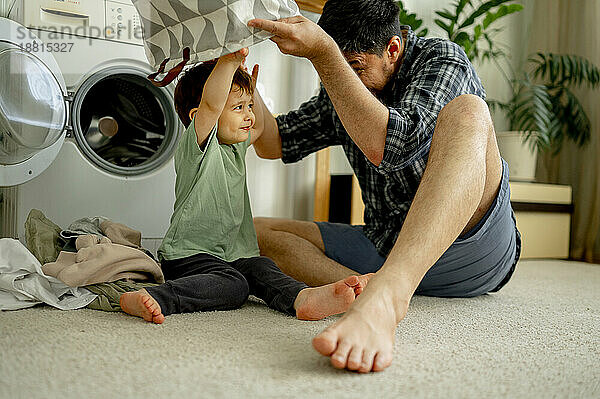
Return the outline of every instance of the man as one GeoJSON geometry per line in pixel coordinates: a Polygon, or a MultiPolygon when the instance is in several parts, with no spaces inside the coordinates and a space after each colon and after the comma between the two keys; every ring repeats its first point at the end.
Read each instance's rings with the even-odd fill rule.
{"type": "Polygon", "coordinates": [[[361,372],[380,371],[391,365],[395,327],[405,316],[413,294],[452,297],[474,296],[499,290],[510,278],[520,251],[519,238],[510,204],[507,167],[499,155],[491,120],[480,81],[463,51],[453,43],[439,39],[418,39],[409,27],[399,27],[397,6],[390,0],[329,0],[317,25],[300,16],[278,21],[252,20],[248,25],[269,31],[282,52],[310,59],[324,85],[319,94],[296,110],[275,119],[264,113],[265,131],[255,147],[259,156],[292,162],[329,145],[341,144],[359,180],[366,208],[364,227],[263,218],[256,218],[255,222],[261,254],[271,257],[284,272],[311,285],[327,284],[358,272],[365,274],[375,272],[364,291],[341,319],[314,338],[313,345],[318,352],[330,357],[333,366],[361,372]]]}

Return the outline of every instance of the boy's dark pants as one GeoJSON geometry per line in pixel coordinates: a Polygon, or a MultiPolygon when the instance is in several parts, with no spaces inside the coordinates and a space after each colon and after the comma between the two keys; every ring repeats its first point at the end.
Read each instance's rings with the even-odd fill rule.
{"type": "Polygon", "coordinates": [[[227,262],[208,254],[197,254],[190,257],[168,261],[164,260],[161,264],[166,282],[158,286],[145,288],[159,304],[163,315],[186,312],[228,310],[239,308],[247,299],[249,295],[253,295],[265,301],[273,309],[295,316],[294,302],[299,292],[308,286],[284,274],[271,259],[264,257],[243,258],[232,262],[227,262]]]}

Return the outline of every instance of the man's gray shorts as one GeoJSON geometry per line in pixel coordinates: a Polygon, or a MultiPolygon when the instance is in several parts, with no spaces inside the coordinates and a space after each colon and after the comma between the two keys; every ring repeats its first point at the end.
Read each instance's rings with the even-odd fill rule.
{"type": "MultiPolygon", "coordinates": [[[[497,291],[510,279],[520,255],[520,235],[516,227],[514,215],[510,202],[510,194],[508,166],[503,159],[503,173],[500,190],[491,207],[479,223],[465,235],[457,239],[429,270],[414,294],[443,297],[470,297],[497,291]]],[[[363,227],[337,223],[317,222],[325,245],[325,252],[328,257],[349,268],[363,274],[377,271],[385,261],[368,238],[363,234],[363,227]]]]}

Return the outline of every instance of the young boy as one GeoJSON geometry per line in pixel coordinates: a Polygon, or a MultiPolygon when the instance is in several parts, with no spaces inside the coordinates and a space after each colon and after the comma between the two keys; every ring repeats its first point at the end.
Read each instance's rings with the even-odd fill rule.
{"type": "Polygon", "coordinates": [[[269,307],[305,320],[318,320],[330,315],[344,312],[362,290],[367,281],[367,276],[352,276],[333,284],[312,288],[282,273],[271,259],[260,256],[253,224],[246,184],[245,156],[247,147],[260,137],[261,127],[254,127],[256,118],[253,112],[253,92],[258,70],[255,66],[252,77],[241,68],[249,49],[243,49],[235,53],[222,57],[216,62],[203,63],[189,70],[180,80],[175,91],[175,107],[186,128],[175,153],[176,183],[176,201],[169,229],[158,252],[166,282],[161,285],[123,294],[120,298],[120,305],[125,312],[151,322],[162,324],[166,315],[175,313],[234,309],[240,307],[251,294],[263,299],[269,307]]]}

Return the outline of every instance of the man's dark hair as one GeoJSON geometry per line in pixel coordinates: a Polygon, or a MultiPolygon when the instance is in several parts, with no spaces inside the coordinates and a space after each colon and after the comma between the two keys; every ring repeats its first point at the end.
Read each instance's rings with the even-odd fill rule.
{"type": "MultiPolygon", "coordinates": [[[[189,115],[190,110],[198,106],[200,103],[205,83],[217,63],[216,59],[208,62],[201,63],[187,70],[179,80],[175,89],[174,98],[175,108],[180,119],[186,128],[188,127],[191,122],[189,115]]],[[[231,86],[236,85],[244,92],[253,95],[253,85],[252,78],[247,72],[240,68],[235,72],[231,86]]]]}
{"type": "Polygon", "coordinates": [[[399,18],[399,8],[393,0],[328,0],[324,6],[323,11],[318,23],[335,41],[344,53],[369,53],[381,55],[392,37],[396,35],[401,37],[399,18]]]}

